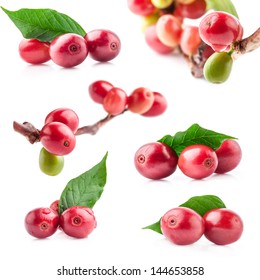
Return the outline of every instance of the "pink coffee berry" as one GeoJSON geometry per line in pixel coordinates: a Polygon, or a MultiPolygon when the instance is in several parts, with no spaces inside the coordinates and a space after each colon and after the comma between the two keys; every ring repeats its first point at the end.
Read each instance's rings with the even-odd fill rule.
{"type": "Polygon", "coordinates": [[[125,91],[120,88],[114,87],[109,90],[104,98],[103,103],[103,107],[107,113],[111,114],[112,115],[116,115],[120,114],[125,110],[127,103],[127,95],[125,91]]]}
{"type": "Polygon", "coordinates": [[[93,101],[100,104],[103,104],[104,99],[108,91],[113,88],[113,85],[107,81],[103,80],[98,80],[96,81],[91,83],[89,86],[88,91],[89,89],[89,94],[93,101]]]}
{"type": "Polygon", "coordinates": [[[33,236],[37,238],[45,238],[50,236],[54,234],[56,231],[58,227],[59,221],[59,217],[57,213],[50,208],[35,208],[28,213],[25,218],[25,227],[28,233],[33,236]]]}
{"type": "Polygon", "coordinates": [[[150,89],[143,87],[138,87],[140,88],[136,88],[128,97],[128,101],[127,106],[128,104],[128,110],[134,113],[142,114],[146,112],[152,107],[154,100],[154,93],[150,89]]]}
{"type": "Polygon", "coordinates": [[[63,123],[69,127],[72,131],[74,133],[77,131],[79,123],[79,119],[77,114],[72,109],[66,108],[59,108],[52,111],[46,116],[45,120],[45,124],[53,122],[59,122],[63,123]]]}
{"type": "Polygon", "coordinates": [[[142,114],[142,116],[151,117],[158,116],[162,114],[166,111],[168,105],[167,102],[166,98],[161,93],[157,92],[153,92],[154,98],[153,104],[149,110],[142,114]]]}
{"type": "Polygon", "coordinates": [[[118,36],[113,32],[109,30],[101,29],[97,29],[89,32],[84,37],[87,43],[89,52],[89,56],[93,59],[100,62],[106,62],[111,60],[115,58],[119,53],[121,49],[121,42],[118,36]]]}
{"type": "Polygon", "coordinates": [[[199,32],[202,39],[205,43],[209,45],[217,52],[227,51],[232,43],[238,40],[242,39],[243,34],[243,30],[242,26],[237,18],[230,14],[225,12],[220,11],[216,11],[208,14],[202,19],[199,25],[199,32]]]}
{"type": "Polygon", "coordinates": [[[135,14],[136,14],[140,16],[147,16],[155,12],[156,10],[155,6],[152,4],[151,0],[127,0],[127,4],[129,9],[135,14]]]}
{"type": "Polygon", "coordinates": [[[170,241],[175,244],[180,245],[188,245],[194,243],[199,240],[204,233],[205,226],[204,225],[204,221],[202,217],[198,213],[193,210],[189,208],[183,207],[176,207],[166,212],[161,219],[160,224],[163,235],[170,241]]]}
{"type": "Polygon", "coordinates": [[[148,143],[140,147],[136,152],[134,158],[134,163],[137,170],[140,174],[147,178],[156,180],[165,178],[169,176],[174,173],[177,167],[178,157],[174,150],[165,144],[160,142],[151,142],[153,143],[148,143]]]}
{"type": "Polygon", "coordinates": [[[219,208],[211,210],[204,215],[203,218],[205,222],[205,232],[204,234],[207,239],[214,243],[218,245],[225,245],[233,243],[237,241],[241,236],[243,232],[243,222],[241,218],[238,214],[231,210],[224,208],[219,208]]]}
{"type": "Polygon", "coordinates": [[[218,158],[218,165],[216,171],[215,169],[215,173],[226,173],[236,168],[239,164],[242,158],[242,151],[237,141],[230,139],[224,141],[223,142],[220,147],[216,150],[216,154],[218,158]]]}
{"type": "Polygon", "coordinates": [[[76,66],[82,63],[86,58],[88,54],[88,50],[87,43],[83,37],[79,35],[72,33],[67,33],[61,35],[57,37],[51,42],[50,47],[50,56],[54,63],[55,63],[60,66],[68,68],[76,66]]]}
{"type": "Polygon", "coordinates": [[[27,39],[23,38],[19,45],[19,53],[22,59],[28,63],[33,64],[39,64],[44,63],[50,60],[49,47],[50,47],[49,43],[45,42],[42,42],[36,39],[27,39]]]}
{"type": "Polygon", "coordinates": [[[58,122],[53,122],[45,124],[40,132],[40,140],[42,144],[49,153],[60,156],[66,155],[73,151],[75,147],[76,143],[76,138],[74,134],[70,128],[66,125],[62,123],[58,122]]]}
{"type": "Polygon", "coordinates": [[[89,208],[82,206],[73,206],[71,207],[66,209],[60,216],[60,225],[64,232],[68,235],[72,237],[79,238],[84,238],[88,236],[96,227],[96,220],[93,211],[89,208]]]}
{"type": "Polygon", "coordinates": [[[198,144],[194,144],[187,147],[182,151],[179,157],[178,164],[181,171],[187,176],[194,179],[202,179],[207,177],[214,173],[217,167],[218,161],[217,155],[214,150],[209,147],[205,145],[198,144]]]}

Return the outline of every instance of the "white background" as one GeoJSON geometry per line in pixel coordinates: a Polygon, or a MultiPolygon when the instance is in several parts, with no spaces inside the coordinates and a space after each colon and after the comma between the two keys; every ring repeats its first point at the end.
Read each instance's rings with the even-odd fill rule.
{"type": "MultiPolygon", "coordinates": [[[[255,257],[259,255],[259,123],[259,68],[260,50],[247,54],[235,61],[230,79],[224,84],[214,85],[192,77],[187,64],[182,58],[174,55],[162,56],[156,54],[146,45],[140,27],[140,18],[129,11],[125,1],[114,0],[78,1],[9,1],[1,1],[0,5],[10,10],[25,8],[52,8],[69,15],[81,24],[86,31],[101,28],[113,30],[121,38],[122,48],[120,55],[110,63],[100,64],[88,58],[75,69],[63,69],[50,62],[40,66],[30,66],[19,58],[18,45],[23,36],[4,13],[0,11],[1,100],[0,104],[1,124],[0,146],[1,150],[1,212],[0,249],[2,262],[0,271],[1,279],[107,279],[109,276],[57,276],[57,269],[62,267],[109,268],[113,265],[119,268],[138,268],[148,271],[140,276],[119,276],[114,279],[151,279],[150,268],[154,266],[201,266],[205,268],[205,276],[157,276],[158,279],[231,279],[241,278],[257,279],[259,263],[255,257]],[[65,158],[65,167],[62,173],[54,178],[42,173],[37,165],[41,144],[30,145],[22,136],[12,130],[13,120],[20,122],[29,121],[40,129],[46,116],[51,110],[61,107],[70,107],[78,113],[81,126],[94,123],[105,116],[102,107],[91,100],[88,94],[88,84],[99,79],[106,80],[130,93],[134,89],[140,86],[148,87],[165,95],[168,101],[168,111],[158,118],[146,118],[128,112],[107,124],[95,136],[83,135],[78,137],[76,149],[65,158]],[[237,137],[243,152],[243,159],[237,169],[225,175],[211,177],[204,180],[191,180],[178,170],[173,175],[162,181],[149,181],[136,172],[133,162],[134,153],[141,145],[158,140],[163,136],[187,129],[192,123],[198,123],[203,127],[237,137]],[[108,179],[103,195],[94,208],[98,224],[96,229],[87,239],[73,239],[59,231],[49,238],[41,240],[31,237],[24,229],[24,217],[32,208],[48,206],[59,197],[67,182],[90,168],[101,160],[107,150],[109,154],[107,162],[108,179]],[[168,209],[178,206],[193,195],[213,194],[219,196],[229,208],[237,212],[244,221],[244,233],[239,241],[228,246],[216,246],[203,237],[195,244],[188,246],[173,245],[161,235],[141,228],[157,221],[168,209]]],[[[259,0],[249,1],[234,1],[247,37],[259,27],[259,0]]]]}

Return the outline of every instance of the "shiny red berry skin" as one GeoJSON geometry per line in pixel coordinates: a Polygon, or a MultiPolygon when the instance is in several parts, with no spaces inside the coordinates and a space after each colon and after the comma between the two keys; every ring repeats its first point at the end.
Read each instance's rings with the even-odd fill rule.
{"type": "Polygon", "coordinates": [[[177,4],[174,14],[175,14],[183,18],[193,19],[197,19],[201,17],[205,14],[206,10],[206,1],[204,0],[196,0],[191,3],[187,4],[180,4],[182,3],[177,4]]]}
{"type": "Polygon", "coordinates": [[[88,236],[96,227],[97,224],[96,221],[93,211],[89,208],[81,206],[73,206],[71,207],[66,209],[60,216],[60,225],[63,231],[68,235],[75,238],[84,238],[88,236]]]}
{"type": "Polygon", "coordinates": [[[49,43],[45,42],[42,42],[36,39],[27,39],[23,38],[19,45],[19,53],[22,59],[28,63],[33,64],[41,64],[46,62],[50,60],[49,47],[49,43]]]}
{"type": "Polygon", "coordinates": [[[128,101],[127,106],[128,104],[128,110],[134,113],[142,114],[146,112],[151,108],[154,101],[154,94],[150,89],[143,87],[138,87],[140,88],[136,88],[128,97],[128,101]]]}
{"type": "Polygon", "coordinates": [[[57,213],[59,212],[59,199],[54,201],[53,201],[50,206],[51,209],[57,213]]]}
{"type": "Polygon", "coordinates": [[[113,32],[109,30],[101,29],[97,29],[89,32],[85,35],[85,39],[87,43],[89,52],[89,56],[93,59],[100,62],[106,62],[111,60],[115,58],[120,53],[121,47],[121,42],[118,36],[113,32]]]}
{"type": "Polygon", "coordinates": [[[42,144],[48,152],[57,155],[61,156],[66,155],[73,151],[75,147],[76,142],[76,138],[74,134],[70,128],[66,125],[62,123],[58,122],[53,122],[45,124],[40,132],[40,140],[42,144]]]}
{"type": "Polygon", "coordinates": [[[79,119],[77,114],[72,109],[66,108],[59,108],[52,111],[46,116],[45,120],[45,124],[53,122],[59,122],[63,123],[69,127],[72,131],[74,133],[77,131],[79,123],[79,119]]]}
{"type": "Polygon", "coordinates": [[[204,215],[203,218],[205,222],[205,232],[204,234],[207,239],[214,243],[218,245],[225,245],[233,243],[237,241],[241,236],[243,232],[243,222],[240,216],[235,212],[225,208],[220,208],[211,210],[204,215]]]}
{"type": "Polygon", "coordinates": [[[188,56],[193,55],[198,51],[198,47],[199,47],[202,41],[200,37],[198,27],[196,26],[188,26],[188,25],[184,27],[181,37],[180,43],[180,47],[183,53],[187,55],[188,56]]]}
{"type": "Polygon", "coordinates": [[[53,61],[53,62],[62,67],[68,68],[76,66],[82,63],[86,58],[88,54],[88,49],[87,44],[85,40],[82,36],[72,33],[67,33],[61,35],[57,37],[51,42],[50,47],[50,56],[53,61]]]}
{"type": "Polygon", "coordinates": [[[148,143],[140,147],[136,152],[134,158],[134,163],[137,170],[140,174],[147,178],[157,180],[165,178],[169,176],[174,173],[177,167],[178,157],[174,150],[165,144],[160,142],[151,142],[153,143],[148,143]]]}
{"type": "Polygon", "coordinates": [[[203,218],[199,214],[193,210],[189,208],[183,207],[176,207],[166,212],[161,219],[160,224],[163,235],[170,241],[175,244],[180,245],[188,245],[194,243],[200,239],[204,232],[205,227],[203,218]]]}
{"type": "Polygon", "coordinates": [[[174,48],[164,45],[157,36],[156,26],[155,24],[146,28],[144,33],[145,39],[146,42],[149,47],[157,53],[162,54],[168,54],[173,52],[174,48]]]}
{"type": "Polygon", "coordinates": [[[194,179],[202,179],[207,177],[214,173],[217,167],[218,161],[217,155],[214,150],[209,147],[205,145],[198,144],[194,144],[185,148],[181,153],[179,157],[178,164],[181,171],[187,176],[194,179]]]}
{"type": "Polygon", "coordinates": [[[127,4],[129,9],[135,14],[142,16],[147,16],[153,13],[156,9],[154,5],[152,4],[151,0],[127,0],[127,4]]]}
{"type": "Polygon", "coordinates": [[[225,140],[217,150],[215,151],[218,158],[218,165],[216,171],[215,169],[215,173],[220,173],[220,174],[229,172],[238,166],[242,158],[242,151],[240,146],[237,141],[233,140],[225,140]]]}
{"type": "Polygon", "coordinates": [[[216,52],[220,52],[228,50],[230,45],[234,42],[241,39],[243,35],[243,29],[238,19],[232,15],[226,12],[216,11],[217,12],[212,12],[206,15],[201,21],[199,25],[199,32],[201,37],[204,42],[212,47],[216,52]]]}
{"type": "Polygon", "coordinates": [[[127,95],[125,91],[119,88],[115,87],[111,88],[113,89],[110,89],[104,98],[103,103],[103,107],[106,112],[112,115],[116,115],[120,114],[125,110],[127,103],[127,95]]]}
{"type": "Polygon", "coordinates": [[[88,89],[90,97],[91,97],[94,102],[101,104],[103,104],[103,102],[104,98],[109,90],[113,88],[113,85],[107,81],[103,80],[98,80],[90,84],[88,89]]]}
{"type": "Polygon", "coordinates": [[[162,114],[166,111],[168,105],[167,102],[166,98],[160,93],[158,92],[153,92],[154,98],[154,100],[152,106],[149,110],[142,114],[142,116],[149,117],[153,117],[158,116],[162,114]]]}
{"type": "Polygon", "coordinates": [[[49,208],[37,208],[32,210],[26,215],[25,220],[25,227],[28,233],[33,236],[37,238],[45,238],[50,236],[54,234],[56,231],[58,227],[59,222],[59,218],[58,213],[49,208]]]}

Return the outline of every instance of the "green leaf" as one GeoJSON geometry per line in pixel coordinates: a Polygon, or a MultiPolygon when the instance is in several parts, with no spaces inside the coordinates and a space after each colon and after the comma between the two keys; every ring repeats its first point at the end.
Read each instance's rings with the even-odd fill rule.
{"type": "Polygon", "coordinates": [[[159,140],[157,141],[164,143],[174,149],[177,154],[180,155],[180,154],[185,147],[195,144],[201,144],[206,145],[210,147],[214,150],[218,149],[224,140],[231,139],[237,139],[237,138],[220,133],[200,127],[198,124],[193,124],[193,125],[189,127],[186,131],[181,132],[177,132],[174,136],[168,135],[165,136],[159,140]]]}
{"type": "Polygon", "coordinates": [[[142,229],[149,229],[154,231],[160,234],[163,234],[161,230],[160,224],[161,218],[159,221],[153,224],[147,226],[142,229]]]}
{"type": "Polygon", "coordinates": [[[230,0],[206,0],[207,5],[207,9],[212,9],[216,11],[223,11],[231,14],[238,18],[238,14],[236,10],[234,5],[233,4],[230,0]]]}
{"type": "Polygon", "coordinates": [[[207,212],[213,209],[220,208],[226,208],[226,207],[223,201],[218,197],[214,195],[203,195],[201,196],[194,196],[184,203],[179,206],[182,207],[186,207],[192,209],[198,213],[202,216],[207,212]]]}
{"type": "Polygon", "coordinates": [[[106,165],[107,153],[100,162],[89,170],[77,177],[69,181],[62,193],[60,197],[59,206],[59,215],[65,210],[70,207],[75,206],[84,206],[92,208],[99,199],[105,187],[107,174],[106,169],[106,165]]]}
{"type": "Polygon", "coordinates": [[[22,9],[15,11],[10,11],[2,7],[2,9],[9,17],[20,31],[22,33],[23,37],[28,39],[33,38],[37,39],[44,42],[51,42],[55,38],[60,35],[67,33],[75,33],[82,36],[86,36],[86,33],[82,27],[73,19],[66,15],[51,9],[22,9]]]}

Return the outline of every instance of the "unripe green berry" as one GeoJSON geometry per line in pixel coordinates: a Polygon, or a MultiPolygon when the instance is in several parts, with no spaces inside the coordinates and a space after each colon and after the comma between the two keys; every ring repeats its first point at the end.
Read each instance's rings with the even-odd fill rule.
{"type": "Polygon", "coordinates": [[[54,155],[50,153],[43,147],[40,152],[39,157],[39,166],[42,172],[50,176],[55,176],[59,174],[62,170],[64,166],[64,158],[65,157],[61,156],[54,155]]]}
{"type": "Polygon", "coordinates": [[[203,70],[204,76],[206,80],[212,83],[222,83],[226,81],[229,77],[232,69],[233,61],[233,60],[230,54],[225,52],[216,52],[210,56],[207,60],[204,66],[203,70]]]}
{"type": "Polygon", "coordinates": [[[171,0],[151,0],[152,4],[157,8],[159,9],[163,9],[168,7],[175,1],[171,0]]]}

